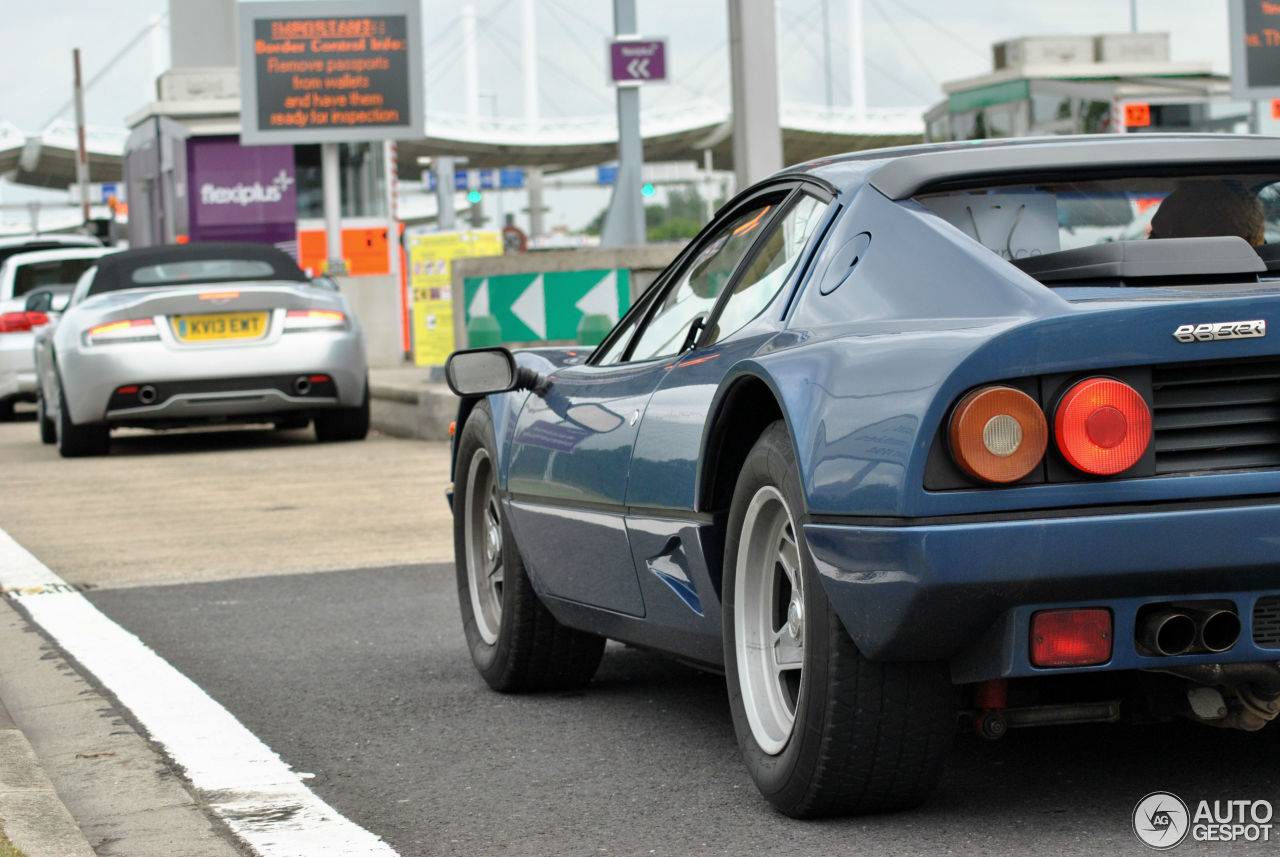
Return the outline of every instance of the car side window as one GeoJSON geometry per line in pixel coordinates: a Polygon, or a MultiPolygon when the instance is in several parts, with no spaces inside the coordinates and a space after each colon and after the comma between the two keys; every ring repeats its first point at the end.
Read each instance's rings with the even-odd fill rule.
{"type": "Polygon", "coordinates": [[[679,353],[692,339],[691,329],[695,321],[708,316],[739,263],[759,236],[761,227],[784,197],[780,195],[762,201],[734,217],[705,242],[698,253],[686,263],[676,282],[662,295],[639,336],[629,358],[633,361],[645,360],[679,353]]]}
{"type": "Polygon", "coordinates": [[[716,331],[709,341],[714,342],[731,335],[757,316],[772,300],[788,279],[810,237],[822,221],[828,205],[815,197],[803,194],[782,218],[744,271],[716,322],[716,331]]]}

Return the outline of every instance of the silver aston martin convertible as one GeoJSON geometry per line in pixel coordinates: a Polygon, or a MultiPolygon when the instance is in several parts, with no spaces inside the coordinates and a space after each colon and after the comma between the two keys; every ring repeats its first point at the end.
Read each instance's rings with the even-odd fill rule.
{"type": "Polygon", "coordinates": [[[63,457],[106,454],[111,428],[130,426],[159,429],[235,423],[272,423],[281,428],[302,428],[312,421],[320,441],[364,439],[369,427],[369,404],[363,328],[341,293],[313,284],[288,255],[268,245],[222,243],[143,248],[105,256],[78,280],[65,314],[38,334],[35,346],[39,384],[37,410],[42,441],[56,443],[63,457]]]}

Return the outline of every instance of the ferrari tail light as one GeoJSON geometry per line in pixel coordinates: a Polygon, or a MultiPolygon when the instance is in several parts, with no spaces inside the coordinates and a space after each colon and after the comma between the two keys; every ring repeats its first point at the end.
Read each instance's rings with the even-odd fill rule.
{"type": "Polygon", "coordinates": [[[84,337],[86,345],[114,344],[132,342],[154,341],[160,338],[153,319],[145,318],[110,322],[94,326],[85,333],[84,337]]]}
{"type": "Polygon", "coordinates": [[[1105,663],[1111,658],[1113,637],[1111,611],[1105,608],[1075,608],[1038,611],[1032,616],[1030,631],[1030,659],[1033,666],[1046,667],[1087,666],[1105,663]]]}
{"type": "Polygon", "coordinates": [[[1057,444],[1065,459],[1078,470],[1095,475],[1114,475],[1130,468],[1143,456],[1151,440],[1152,426],[1150,410],[1140,393],[1129,385],[1111,378],[1097,377],[1079,382],[1069,389],[1059,402],[1054,416],[1054,433],[1057,444]]]}
{"type": "Polygon", "coordinates": [[[339,311],[311,309],[313,310],[291,310],[287,312],[283,329],[285,333],[289,332],[344,329],[347,325],[347,320],[345,314],[339,311]]]}
{"type": "Polygon", "coordinates": [[[9,312],[0,314],[0,333],[28,332],[34,328],[47,324],[49,320],[47,315],[42,312],[9,312]]]}
{"type": "Polygon", "coordinates": [[[950,422],[949,435],[952,454],[959,467],[971,477],[994,483],[1012,483],[1028,475],[1039,463],[1047,447],[1048,431],[1046,418],[1036,401],[1025,393],[1008,386],[990,386],[970,392],[956,406],[950,422]]]}

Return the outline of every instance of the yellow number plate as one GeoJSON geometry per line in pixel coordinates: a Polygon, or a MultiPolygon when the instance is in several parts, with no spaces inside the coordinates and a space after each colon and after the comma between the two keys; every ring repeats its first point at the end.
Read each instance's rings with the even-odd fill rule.
{"type": "Polygon", "coordinates": [[[267,312],[242,312],[236,313],[186,315],[172,316],[170,320],[174,334],[179,341],[188,342],[234,339],[248,339],[261,338],[266,332],[267,312]]]}

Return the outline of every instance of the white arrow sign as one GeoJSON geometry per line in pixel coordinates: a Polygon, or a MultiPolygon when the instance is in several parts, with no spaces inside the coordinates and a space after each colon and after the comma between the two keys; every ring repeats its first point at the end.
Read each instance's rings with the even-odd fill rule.
{"type": "Polygon", "coordinates": [[[650,77],[649,66],[649,58],[637,58],[629,62],[626,68],[630,77],[647,79],[650,77]]]}
{"type": "Polygon", "coordinates": [[[618,320],[620,311],[617,286],[617,273],[615,269],[607,274],[580,299],[575,303],[575,307],[585,315],[600,314],[606,315],[615,324],[618,320]]]}
{"type": "Polygon", "coordinates": [[[512,313],[541,339],[545,340],[547,336],[546,303],[544,279],[540,273],[512,304],[512,313]]]}
{"type": "Polygon", "coordinates": [[[475,318],[479,316],[491,316],[489,296],[489,282],[487,278],[482,280],[468,307],[468,313],[471,318],[475,318]]]}

